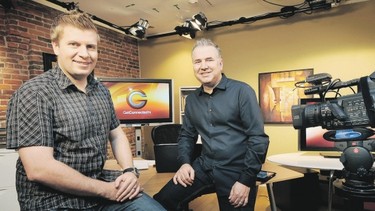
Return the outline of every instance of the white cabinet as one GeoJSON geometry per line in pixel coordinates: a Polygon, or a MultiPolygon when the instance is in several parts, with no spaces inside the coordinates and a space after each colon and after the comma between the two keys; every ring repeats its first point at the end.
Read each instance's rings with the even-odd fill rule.
{"type": "Polygon", "coordinates": [[[198,86],[191,86],[187,87],[180,87],[180,123],[184,122],[183,121],[184,112],[185,106],[186,98],[188,95],[189,94],[198,88],[198,86]]]}
{"type": "Polygon", "coordinates": [[[17,194],[15,184],[16,162],[18,158],[18,153],[13,150],[0,149],[0,172],[1,170],[0,177],[0,204],[1,210],[8,210],[15,211],[20,210],[19,205],[17,198],[17,194]]]}

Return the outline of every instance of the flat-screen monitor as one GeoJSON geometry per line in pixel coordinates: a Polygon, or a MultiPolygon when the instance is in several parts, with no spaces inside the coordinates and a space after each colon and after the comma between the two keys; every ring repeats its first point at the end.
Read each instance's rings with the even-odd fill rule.
{"type": "Polygon", "coordinates": [[[145,79],[111,78],[100,78],[101,83],[109,89],[114,105],[116,115],[122,124],[138,124],[143,125],[151,123],[173,123],[173,86],[172,79],[145,79]]]}
{"type": "MultiPolygon", "coordinates": [[[[299,151],[342,151],[341,148],[347,146],[346,142],[338,142],[328,141],[323,138],[324,133],[328,131],[320,126],[315,126],[317,127],[311,127],[304,129],[299,129],[298,140],[299,151]]],[[[321,99],[317,98],[302,98],[304,99],[300,99],[300,105],[307,105],[312,104],[321,103],[321,99]]]]}

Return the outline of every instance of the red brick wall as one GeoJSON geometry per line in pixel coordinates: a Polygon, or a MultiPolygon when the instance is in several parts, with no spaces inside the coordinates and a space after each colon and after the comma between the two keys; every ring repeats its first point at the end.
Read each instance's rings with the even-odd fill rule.
{"type": "MultiPolygon", "coordinates": [[[[53,18],[62,12],[44,6],[32,1],[24,1],[19,0],[15,1],[15,9],[6,10],[0,6],[0,128],[4,128],[6,120],[6,110],[8,101],[14,91],[24,82],[43,72],[43,62],[42,53],[53,53],[51,43],[50,45],[49,31],[53,18]]],[[[125,36],[125,35],[104,27],[98,26],[101,42],[99,45],[99,59],[95,71],[95,75],[99,77],[118,77],[139,78],[140,74],[138,44],[136,40],[125,36]]],[[[134,128],[125,128],[132,143],[134,152],[134,128]]]]}

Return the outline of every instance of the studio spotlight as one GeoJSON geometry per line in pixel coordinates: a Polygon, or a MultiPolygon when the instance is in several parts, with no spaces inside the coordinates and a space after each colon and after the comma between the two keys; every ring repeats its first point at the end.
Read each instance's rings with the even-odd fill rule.
{"type": "Polygon", "coordinates": [[[206,29],[207,25],[207,19],[205,15],[201,12],[192,17],[192,19],[189,19],[187,20],[180,26],[175,27],[175,31],[181,36],[186,37],[184,38],[194,39],[195,37],[196,32],[201,30],[206,29]]]}
{"type": "Polygon", "coordinates": [[[192,17],[193,19],[190,21],[193,27],[198,30],[200,31],[204,29],[206,29],[207,25],[207,19],[205,15],[201,12],[197,14],[192,17]]]}
{"type": "Polygon", "coordinates": [[[143,39],[145,36],[146,30],[149,26],[149,24],[147,20],[141,19],[139,21],[131,26],[127,29],[125,30],[126,34],[127,34],[134,38],[139,39],[143,39]]]}
{"type": "Polygon", "coordinates": [[[66,3],[66,8],[69,12],[70,11],[78,9],[78,5],[77,7],[78,3],[70,2],[71,3],[66,3]]]}
{"type": "Polygon", "coordinates": [[[193,28],[191,21],[186,21],[181,25],[183,26],[179,26],[175,27],[175,30],[179,35],[189,39],[193,39],[195,38],[195,34],[197,30],[193,28]]]}

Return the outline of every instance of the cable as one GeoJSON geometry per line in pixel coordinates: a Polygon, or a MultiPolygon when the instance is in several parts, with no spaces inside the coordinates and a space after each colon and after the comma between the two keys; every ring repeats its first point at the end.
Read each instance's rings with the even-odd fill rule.
{"type": "Polygon", "coordinates": [[[263,2],[276,6],[284,7],[287,6],[295,6],[293,7],[301,6],[306,4],[306,1],[304,1],[301,3],[300,3],[293,5],[283,5],[271,2],[267,0],[262,0],[263,2]]]}

